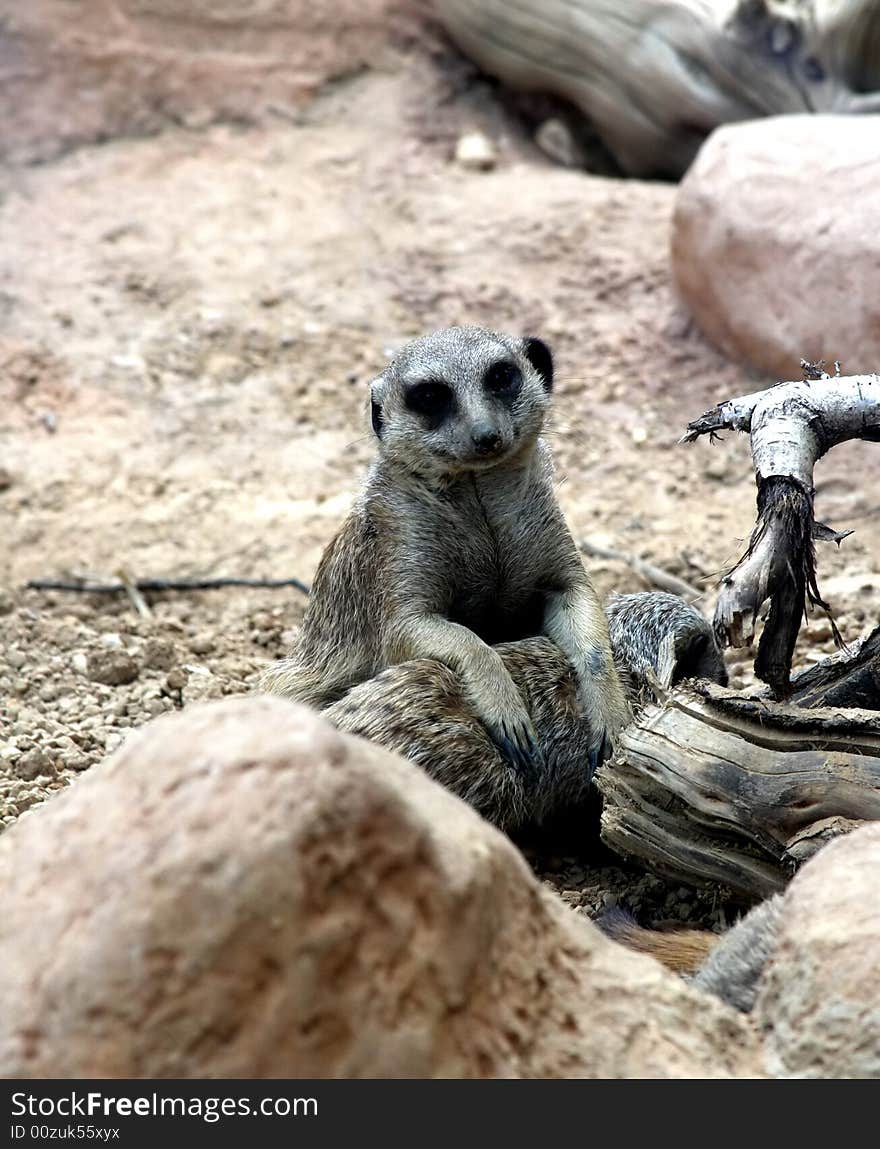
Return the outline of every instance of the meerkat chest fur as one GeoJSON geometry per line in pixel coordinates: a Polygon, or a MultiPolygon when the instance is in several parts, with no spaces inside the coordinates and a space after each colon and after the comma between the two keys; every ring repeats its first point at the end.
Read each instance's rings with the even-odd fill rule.
{"type": "Polygon", "coordinates": [[[465,473],[426,496],[415,496],[399,519],[403,527],[400,543],[400,561],[410,571],[410,580],[421,577],[421,590],[434,610],[472,630],[491,645],[540,633],[545,594],[552,589],[558,519],[546,449],[543,444],[510,466],[501,466],[481,474],[465,473]]]}

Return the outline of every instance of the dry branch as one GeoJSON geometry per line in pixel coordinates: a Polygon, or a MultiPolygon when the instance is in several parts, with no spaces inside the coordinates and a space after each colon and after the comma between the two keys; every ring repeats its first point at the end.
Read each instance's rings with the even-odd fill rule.
{"type": "Polygon", "coordinates": [[[807,602],[830,612],[820,593],[816,579],[814,538],[839,542],[850,532],[840,534],[815,521],[813,511],[813,472],[816,461],[832,447],[853,438],[880,441],[880,375],[830,376],[806,363],[807,379],[790,382],[720,404],[688,425],[685,443],[726,428],[749,433],[758,489],[758,518],[746,551],[739,563],[724,578],[715,613],[715,628],[720,642],[738,647],[751,643],[761,608],[769,601],[769,612],[759,644],[755,666],[757,676],[769,684],[777,697],[786,697],[790,690],[790,669],[796,639],[807,602]]]}
{"type": "Polygon", "coordinates": [[[232,577],[200,578],[164,578],[122,579],[105,581],[83,577],[64,579],[32,579],[25,584],[27,589],[55,590],[79,593],[111,594],[130,593],[132,589],[138,592],[161,591],[189,591],[235,587],[270,588],[293,587],[307,595],[311,594],[309,586],[298,578],[276,579],[263,579],[232,577]]]}
{"type": "Polygon", "coordinates": [[[880,710],[880,626],[849,649],[798,673],[792,680],[791,702],[801,707],[851,707],[880,710]]]}
{"type": "Polygon", "coordinates": [[[586,555],[623,563],[640,575],[651,585],[657,588],[692,600],[702,598],[703,592],[681,579],[655,564],[628,553],[600,547],[583,539],[579,545],[581,551],[586,555]]]}

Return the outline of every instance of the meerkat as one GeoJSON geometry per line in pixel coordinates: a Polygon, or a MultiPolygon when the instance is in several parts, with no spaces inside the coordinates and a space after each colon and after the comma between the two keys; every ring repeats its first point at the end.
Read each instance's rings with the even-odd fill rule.
{"type": "MultiPolygon", "coordinates": [[[[297,644],[288,657],[270,666],[259,688],[317,707],[339,728],[362,735],[405,754],[505,830],[581,793],[631,714],[615,663],[605,613],[556,501],[550,452],[541,434],[550,404],[554,372],[552,354],[545,343],[467,326],[438,331],[404,347],[370,386],[370,420],[378,451],[359,498],[320,561],[297,644]]],[[[693,630],[695,617],[710,635],[708,623],[681,602],[693,630]]]]}
{"type": "Polygon", "coordinates": [[[652,694],[651,685],[657,682],[665,689],[689,678],[705,679],[726,686],[728,678],[725,662],[712,627],[700,612],[676,595],[666,592],[655,591],[630,594],[611,594],[606,606],[612,649],[623,680],[633,695],[641,697],[652,694]]]}
{"type": "Polygon", "coordinates": [[[267,675],[266,687],[322,709],[390,666],[418,658],[436,660],[453,670],[493,741],[514,768],[530,773],[540,768],[542,756],[528,708],[494,645],[543,634],[569,658],[577,678],[579,703],[592,731],[589,750],[594,764],[606,755],[629,710],[612,657],[606,617],[555,498],[549,449],[540,437],[554,380],[552,354],[540,339],[514,337],[474,327],[437,331],[404,347],[370,388],[371,420],[379,451],[360,499],[320,562],[296,651],[267,675]]]}

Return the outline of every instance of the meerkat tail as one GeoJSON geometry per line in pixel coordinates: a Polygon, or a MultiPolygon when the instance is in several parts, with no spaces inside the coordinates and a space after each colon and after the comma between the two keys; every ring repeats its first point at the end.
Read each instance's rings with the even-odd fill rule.
{"type": "Polygon", "coordinates": [[[594,922],[605,935],[630,949],[652,956],[666,967],[679,974],[693,974],[699,969],[719,941],[719,936],[709,931],[687,929],[665,932],[650,930],[639,926],[633,917],[624,910],[617,908],[607,911],[594,922]]]}

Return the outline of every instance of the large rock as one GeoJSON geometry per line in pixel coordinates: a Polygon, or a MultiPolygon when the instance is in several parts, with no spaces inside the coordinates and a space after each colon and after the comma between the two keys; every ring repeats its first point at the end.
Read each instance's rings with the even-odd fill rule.
{"type": "Polygon", "coordinates": [[[411,763],[333,729],[316,714],[280,699],[255,697],[214,703],[156,720],[69,790],[17,824],[0,839],[0,1076],[135,1076],[719,1076],[759,1072],[754,1035],[738,1015],[685,985],[649,958],[623,951],[539,884],[511,843],[411,763]]]}
{"type": "Polygon", "coordinates": [[[880,910],[875,889],[880,868],[880,824],[871,824],[829,844],[803,867],[786,892],[774,957],[760,985],[754,1016],[765,1035],[767,1066],[774,1075],[805,1077],[880,1077],[880,910]]]}
{"type": "Polygon", "coordinates": [[[880,370],[880,116],[855,117],[817,115],[779,117],[719,128],[709,138],[680,186],[674,213],[672,241],[673,272],[678,291],[706,335],[730,357],[784,379],[800,379],[799,359],[841,361],[847,375],[880,370]]]}
{"type": "Polygon", "coordinates": [[[404,44],[421,24],[421,0],[186,0],[96,0],[72,4],[67,0],[29,0],[4,5],[2,45],[0,49],[0,157],[24,160],[44,159],[72,146],[124,134],[143,134],[180,121],[198,127],[214,119],[257,120],[274,112],[288,113],[326,83],[383,62],[390,44],[404,44]]]}

